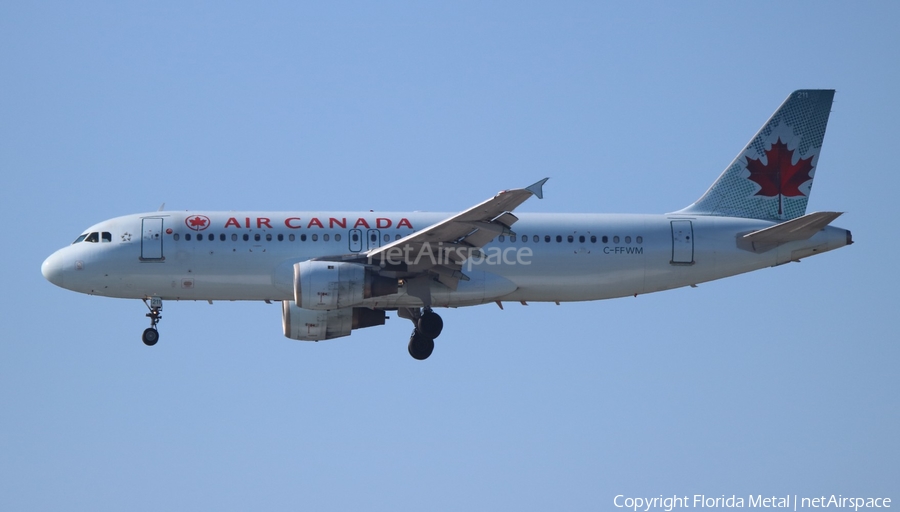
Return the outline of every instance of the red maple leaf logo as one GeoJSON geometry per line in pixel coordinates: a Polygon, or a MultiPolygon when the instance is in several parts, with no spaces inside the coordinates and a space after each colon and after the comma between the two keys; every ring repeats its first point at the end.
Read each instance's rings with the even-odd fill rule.
{"type": "Polygon", "coordinates": [[[779,196],[779,214],[782,214],[781,196],[793,197],[805,195],[799,188],[802,184],[812,179],[810,173],[813,169],[811,162],[812,156],[806,159],[799,159],[796,164],[792,164],[793,150],[789,150],[779,137],[769,150],[765,151],[767,163],[763,164],[761,159],[754,159],[747,157],[747,169],[750,173],[748,179],[758,184],[762,188],[754,195],[769,197],[779,196]]]}
{"type": "Polygon", "coordinates": [[[198,215],[191,218],[186,219],[185,222],[188,227],[193,230],[198,231],[202,230],[208,227],[210,221],[207,217],[198,215]]]}

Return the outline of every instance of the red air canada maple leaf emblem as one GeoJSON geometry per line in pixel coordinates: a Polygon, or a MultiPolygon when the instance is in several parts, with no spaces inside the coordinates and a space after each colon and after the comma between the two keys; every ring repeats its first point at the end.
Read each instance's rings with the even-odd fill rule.
{"type": "Polygon", "coordinates": [[[800,159],[794,164],[792,160],[794,151],[789,149],[779,138],[765,153],[767,162],[763,164],[761,159],[754,159],[747,157],[747,169],[750,173],[748,179],[758,184],[761,189],[754,195],[769,197],[779,196],[779,214],[782,214],[781,196],[794,197],[805,195],[799,188],[802,184],[812,179],[810,173],[813,169],[811,162],[812,156],[806,159],[800,159]]]}
{"type": "Polygon", "coordinates": [[[185,219],[185,223],[189,229],[196,231],[200,231],[206,229],[210,225],[210,221],[208,217],[200,215],[196,215],[185,219]]]}

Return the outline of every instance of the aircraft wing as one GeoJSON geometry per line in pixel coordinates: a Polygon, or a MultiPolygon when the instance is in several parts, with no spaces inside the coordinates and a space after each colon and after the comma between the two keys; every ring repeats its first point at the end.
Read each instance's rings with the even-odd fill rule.
{"type": "Polygon", "coordinates": [[[469,280],[461,271],[463,261],[472,256],[480,254],[479,249],[501,234],[514,234],[510,227],[519,219],[510,212],[533,195],[542,198],[542,186],[550,178],[545,178],[525,188],[502,191],[493,197],[458,214],[394,242],[368,251],[365,256],[369,262],[381,265],[385,268],[403,268],[405,272],[418,273],[429,271],[437,276],[439,281],[454,290],[460,279],[469,280]]]}

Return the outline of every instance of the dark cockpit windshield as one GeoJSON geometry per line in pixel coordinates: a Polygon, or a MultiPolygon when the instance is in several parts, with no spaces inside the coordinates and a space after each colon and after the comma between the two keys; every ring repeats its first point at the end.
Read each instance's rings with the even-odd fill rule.
{"type": "Polygon", "coordinates": [[[102,241],[103,243],[107,243],[112,241],[112,236],[110,232],[90,232],[92,233],[81,234],[72,244],[76,244],[81,242],[98,243],[102,241]]]}

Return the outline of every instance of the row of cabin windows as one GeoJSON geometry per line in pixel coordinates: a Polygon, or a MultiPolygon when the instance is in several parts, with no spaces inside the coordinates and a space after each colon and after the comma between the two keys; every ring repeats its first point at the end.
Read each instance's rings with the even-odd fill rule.
{"type": "Polygon", "coordinates": [[[112,241],[112,237],[111,233],[107,232],[90,232],[92,233],[83,234],[78,237],[72,244],[83,242],[96,243],[101,242],[106,243],[112,241]]]}
{"type": "MultiPolygon", "coordinates": [[[[264,235],[257,233],[252,236],[254,241],[284,241],[285,237],[288,241],[295,241],[298,237],[294,234],[287,235],[287,237],[283,234],[274,235],[270,233],[264,235]]],[[[193,236],[191,233],[185,233],[183,238],[187,241],[194,239],[198,241],[208,240],[213,242],[216,238],[216,235],[199,233],[193,236]]],[[[309,240],[314,242],[319,240],[319,234],[314,234],[310,235],[304,234],[300,234],[298,239],[302,242],[309,240]]],[[[321,235],[321,239],[326,242],[331,240],[331,235],[326,233],[321,235]]],[[[378,234],[370,234],[370,242],[378,242],[378,234]]],[[[358,242],[360,238],[359,234],[354,233],[350,236],[354,242],[358,242]]],[[[251,235],[245,233],[240,238],[244,241],[250,241],[251,235]]],[[[217,236],[220,241],[225,241],[229,238],[224,233],[217,236]]],[[[231,234],[230,239],[233,241],[239,241],[239,234],[231,234]]],[[[341,234],[333,234],[334,241],[341,241],[342,237],[341,234]]],[[[385,242],[392,240],[390,235],[386,234],[382,237],[385,242]]],[[[176,242],[181,238],[180,234],[176,233],[172,237],[176,242]]],[[[401,239],[403,235],[397,234],[395,240],[401,239]]]]}
{"type": "MultiPolygon", "coordinates": [[[[195,235],[187,232],[183,238],[187,241],[194,239],[199,241],[206,240],[212,241],[216,240],[216,235],[199,233],[195,235]]],[[[276,240],[280,242],[285,240],[285,236],[281,234],[274,235],[268,232],[264,237],[266,241],[276,240]]],[[[300,233],[299,239],[302,243],[309,239],[314,242],[319,240],[319,234],[308,235],[300,233]]],[[[97,242],[96,232],[88,235],[82,235],[75,243],[80,241],[97,242]]],[[[253,235],[253,241],[263,241],[263,234],[257,233],[253,235]]],[[[111,234],[103,232],[103,242],[111,242],[111,234]]],[[[605,235],[599,238],[601,243],[606,244],[610,242],[610,237],[605,235]]],[[[617,244],[621,242],[620,236],[616,235],[611,237],[612,243],[617,244]]],[[[321,236],[323,242],[331,241],[331,235],[326,233],[321,236]]],[[[632,236],[624,236],[624,244],[632,244],[632,236]]],[[[538,235],[533,235],[532,239],[533,243],[539,243],[542,238],[538,235]]],[[[552,235],[544,235],[544,242],[549,243],[553,241],[552,235]]],[[[220,241],[226,241],[228,237],[225,233],[217,235],[220,241]]],[[[563,235],[556,235],[554,240],[558,243],[563,243],[563,235]]],[[[570,243],[574,243],[575,235],[568,235],[565,240],[570,243]]],[[[579,243],[585,243],[588,238],[581,234],[578,238],[579,243]]],[[[642,236],[636,236],[634,240],[636,244],[642,244],[643,240],[642,236]]],[[[288,234],[287,241],[296,241],[296,234],[288,234]]],[[[373,233],[369,235],[372,243],[377,241],[378,235],[373,233]]],[[[510,242],[516,242],[519,237],[515,234],[508,237],[510,242]]],[[[356,233],[351,235],[353,242],[358,242],[360,235],[356,233]]],[[[521,235],[521,243],[527,243],[529,239],[528,235],[521,235]]],[[[591,243],[597,243],[598,238],[595,234],[589,237],[591,243]]],[[[342,235],[338,233],[333,235],[334,241],[341,241],[342,235]]],[[[245,233],[240,237],[245,241],[250,241],[251,236],[245,233]]],[[[231,241],[239,241],[239,234],[231,234],[231,241]]],[[[384,242],[389,242],[392,237],[386,233],[383,237],[384,242]]],[[[497,240],[504,243],[507,237],[501,234],[497,240]]],[[[180,235],[177,233],[172,236],[175,241],[180,240],[180,235]]],[[[397,234],[395,240],[401,239],[403,235],[397,234]]]]}
{"type": "MultiPolygon", "coordinates": [[[[610,242],[610,237],[605,235],[600,238],[601,243],[606,244],[610,242]]],[[[612,243],[617,244],[621,241],[620,236],[616,235],[611,237],[612,243]]],[[[588,238],[584,235],[579,235],[577,239],[579,243],[585,243],[588,238]]],[[[574,235],[569,235],[565,238],[568,243],[573,243],[576,239],[574,235]]],[[[624,244],[632,244],[632,236],[624,236],[624,244]]],[[[548,243],[552,242],[554,238],[549,235],[544,235],[544,242],[548,243]]],[[[555,235],[555,242],[562,243],[564,239],[562,235],[555,235]]],[[[597,243],[598,239],[597,235],[591,235],[589,239],[591,243],[597,243]]],[[[636,236],[634,240],[636,244],[642,244],[643,240],[642,236],[636,236]]],[[[542,238],[538,235],[533,235],[532,240],[535,243],[539,243],[542,238]]],[[[527,243],[529,239],[528,235],[521,235],[521,243],[527,243]]],[[[517,235],[509,235],[509,242],[517,242],[517,235]]],[[[506,241],[507,236],[500,235],[497,241],[502,242],[506,241]]]]}

